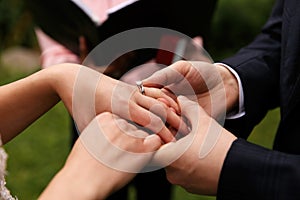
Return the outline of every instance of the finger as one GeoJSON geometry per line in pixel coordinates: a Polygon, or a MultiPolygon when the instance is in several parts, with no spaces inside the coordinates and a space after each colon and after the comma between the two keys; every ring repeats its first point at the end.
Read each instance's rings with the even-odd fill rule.
{"type": "Polygon", "coordinates": [[[109,113],[104,113],[97,116],[97,118],[105,136],[112,144],[122,150],[135,153],[141,153],[152,152],[158,148],[161,144],[161,140],[160,140],[159,136],[147,138],[150,136],[146,132],[139,129],[134,125],[116,115],[109,113]],[[145,140],[147,140],[150,139],[150,140],[145,143],[145,140]],[[151,147],[150,145],[151,142],[151,147]]]}
{"type": "MultiPolygon", "coordinates": [[[[151,88],[147,87],[147,89],[145,86],[145,95],[149,97],[151,97],[155,99],[163,99],[167,100],[163,102],[167,102],[167,106],[174,108],[178,114],[180,112],[179,107],[177,103],[173,98],[169,96],[161,90],[156,88],[151,88]]],[[[170,93],[169,91],[168,94],[170,93]]]]}
{"type": "Polygon", "coordinates": [[[138,129],[137,126],[132,123],[131,122],[116,116],[115,115],[114,120],[117,122],[115,123],[121,131],[125,134],[135,138],[146,138],[149,134],[145,132],[138,129]]]}
{"type": "MultiPolygon", "coordinates": [[[[151,87],[161,88],[170,84],[175,83],[179,81],[184,77],[177,69],[184,69],[181,67],[185,67],[187,65],[192,65],[189,63],[184,61],[180,61],[173,64],[168,67],[158,71],[149,77],[143,80],[143,82],[144,86],[151,87]]],[[[184,70],[180,70],[184,73],[186,72],[184,70]]]]}
{"type": "MultiPolygon", "coordinates": [[[[166,120],[167,115],[168,111],[167,110],[171,108],[167,105],[169,105],[169,101],[161,100],[161,99],[159,100],[148,96],[142,95],[140,95],[136,98],[135,103],[144,108],[147,110],[149,110],[160,117],[161,119],[166,120]]],[[[180,106],[176,105],[178,108],[177,107],[178,111],[180,106]]]]}
{"type": "Polygon", "coordinates": [[[151,161],[152,164],[155,165],[163,167],[165,167],[170,165],[174,162],[178,161],[181,156],[185,153],[192,143],[193,141],[194,135],[192,134],[190,134],[185,137],[181,139],[176,141],[177,142],[172,142],[162,145],[159,149],[154,155],[151,161]]]}
{"type": "Polygon", "coordinates": [[[86,128],[80,136],[81,140],[88,151],[90,153],[99,161],[112,169],[120,171],[132,173],[136,173],[140,172],[143,167],[152,159],[155,149],[157,149],[159,139],[155,139],[155,138],[145,142],[145,138],[137,138],[128,136],[128,134],[124,134],[116,125],[115,119],[111,115],[107,114],[101,115],[96,117],[86,128]],[[150,144],[154,144],[154,147],[150,147],[150,144]]]}
{"type": "Polygon", "coordinates": [[[161,130],[161,131],[156,134],[159,135],[161,139],[164,143],[167,143],[176,141],[176,139],[170,130],[164,125],[161,130]]]}
{"type": "Polygon", "coordinates": [[[153,151],[158,150],[161,146],[163,142],[159,136],[155,134],[153,134],[148,136],[144,139],[144,143],[146,150],[153,151]]]}
{"type": "Polygon", "coordinates": [[[181,117],[177,115],[173,108],[168,107],[165,103],[165,100],[163,100],[163,102],[156,100],[152,98],[148,99],[150,101],[138,101],[137,103],[141,106],[158,116],[160,117],[163,122],[167,122],[177,129],[177,131],[180,127],[180,131],[186,132],[187,129],[184,129],[184,126],[181,127],[182,122],[181,117]]]}
{"type": "MultiPolygon", "coordinates": [[[[168,107],[163,103],[161,103],[158,101],[152,98],[148,98],[144,96],[143,97],[145,98],[139,98],[137,101],[138,104],[143,107],[150,111],[161,118],[163,122],[168,122],[172,127],[176,128],[179,133],[185,135],[189,132],[188,126],[186,124],[182,119],[181,117],[176,114],[176,113],[180,113],[180,110],[177,104],[176,102],[176,104],[178,111],[175,110],[175,113],[172,108],[168,107]]],[[[171,135],[175,136],[174,134],[171,135]]],[[[169,132],[171,132],[170,129],[169,132]]]]}
{"type": "Polygon", "coordinates": [[[178,102],[181,110],[181,114],[187,118],[190,123],[191,123],[192,127],[197,125],[200,120],[201,115],[202,116],[206,116],[207,115],[205,111],[200,107],[198,103],[195,102],[188,99],[187,97],[183,96],[179,96],[178,98],[178,102]]]}
{"type": "MultiPolygon", "coordinates": [[[[171,106],[169,102],[170,101],[168,101],[164,98],[157,98],[157,100],[163,103],[168,107],[170,107],[171,106]]],[[[172,108],[175,112],[176,112],[176,110],[172,108]]]]}
{"type": "Polygon", "coordinates": [[[167,74],[171,71],[169,68],[164,68],[164,69],[157,71],[154,73],[149,77],[143,80],[142,81],[144,86],[149,87],[162,88],[166,85],[165,84],[167,78],[167,74]]]}
{"type": "Polygon", "coordinates": [[[185,135],[189,133],[189,130],[188,126],[185,122],[182,117],[176,114],[172,109],[168,109],[167,112],[167,118],[166,120],[168,124],[173,128],[168,130],[173,133],[174,137],[176,135],[185,135]],[[174,128],[177,131],[175,132],[174,133],[174,128]]]}
{"type": "Polygon", "coordinates": [[[168,166],[180,157],[181,156],[177,154],[178,147],[177,143],[173,142],[171,142],[169,143],[163,144],[154,155],[151,161],[152,164],[155,165],[163,167],[161,168],[168,166]]]}
{"type": "Polygon", "coordinates": [[[135,104],[129,109],[135,111],[130,113],[130,116],[131,120],[140,125],[146,128],[159,135],[162,140],[166,143],[175,140],[175,138],[172,134],[166,127],[164,121],[160,117],[153,113],[159,113],[156,111],[161,109],[162,108],[160,105],[160,109],[159,108],[155,106],[148,110],[136,104],[135,104]]]}
{"type": "Polygon", "coordinates": [[[192,124],[192,128],[194,133],[197,133],[198,137],[202,138],[196,140],[202,141],[200,150],[199,151],[199,158],[201,159],[206,157],[211,151],[217,143],[223,130],[223,127],[214,120],[198,105],[194,102],[187,99],[186,97],[180,96],[178,99],[179,104],[182,108],[182,112],[188,119],[192,124]],[[197,123],[201,123],[201,125],[197,127],[197,123]],[[199,111],[194,111],[197,109],[199,111]]]}
{"type": "Polygon", "coordinates": [[[169,88],[167,87],[165,87],[161,89],[164,93],[170,97],[175,100],[177,99],[177,95],[169,88]]]}

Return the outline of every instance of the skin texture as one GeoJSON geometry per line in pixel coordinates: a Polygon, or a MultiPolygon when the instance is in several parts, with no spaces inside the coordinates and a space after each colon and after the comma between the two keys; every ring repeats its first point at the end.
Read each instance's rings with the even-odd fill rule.
{"type": "MultiPolygon", "coordinates": [[[[160,138],[156,135],[148,136],[147,138],[147,133],[141,131],[131,124],[124,120],[110,113],[105,112],[99,115],[93,120],[83,132],[75,144],[64,166],[51,182],[42,194],[39,199],[43,200],[52,199],[75,199],[79,200],[96,199],[104,199],[114,191],[118,190],[132,179],[135,175],[135,173],[122,172],[114,169],[104,164],[95,158],[95,156],[89,152],[89,149],[86,144],[82,139],[82,137],[89,137],[92,131],[97,129],[97,127],[101,127],[102,134],[106,136],[111,143],[125,151],[138,153],[153,152],[161,146],[162,142],[160,138]],[[127,135],[128,131],[133,135],[127,135]],[[122,125],[123,129],[119,129],[122,125]]],[[[141,169],[151,158],[151,155],[146,159],[132,161],[131,165],[141,169]]],[[[117,155],[111,155],[111,160],[119,161],[125,154],[119,154],[117,155]]],[[[99,146],[100,152],[105,153],[99,146]]]]}
{"type": "Polygon", "coordinates": [[[154,159],[156,163],[162,163],[170,157],[175,152],[181,151],[184,147],[184,152],[180,157],[165,168],[166,170],[168,180],[173,184],[179,185],[184,188],[189,192],[199,194],[215,195],[217,191],[218,181],[225,157],[232,143],[237,138],[221,126],[212,118],[195,102],[181,96],[178,101],[181,108],[182,115],[184,115],[191,125],[191,132],[186,136],[176,142],[165,144],[158,150],[153,159],[154,159]],[[218,137],[215,141],[207,140],[206,139],[208,135],[218,133],[218,137]],[[209,147],[205,156],[200,156],[202,149],[208,147],[209,147]],[[187,149],[186,146],[187,142],[189,144],[187,149]]]}
{"type": "MultiPolygon", "coordinates": [[[[239,94],[237,81],[233,74],[226,68],[222,66],[213,64],[206,62],[197,62],[179,61],[155,73],[147,79],[143,80],[144,86],[161,89],[162,91],[175,99],[177,95],[182,95],[186,96],[192,100],[197,101],[205,110],[210,115],[215,118],[217,118],[225,112],[225,114],[232,111],[238,104],[238,94],[239,94]]],[[[146,89],[146,94],[150,93],[146,89]]],[[[160,95],[156,95],[157,99],[160,95]]]]}
{"type": "Polygon", "coordinates": [[[8,142],[22,131],[61,100],[62,100],[68,111],[73,115],[73,93],[75,83],[85,89],[85,93],[93,93],[96,103],[92,113],[88,111],[81,113],[81,117],[76,119],[80,130],[83,130],[92,119],[92,118],[103,112],[112,112],[126,119],[128,119],[148,128],[161,136],[164,142],[174,141],[174,136],[166,127],[164,123],[170,119],[178,128],[181,120],[165,103],[141,94],[136,87],[126,84],[92,70],[88,71],[92,75],[97,75],[99,78],[97,85],[90,85],[86,81],[77,83],[76,79],[80,71],[84,67],[80,65],[70,64],[61,64],[41,71],[17,81],[0,87],[0,95],[1,99],[0,106],[0,110],[1,116],[5,116],[2,120],[0,126],[0,131],[2,134],[2,139],[4,143],[8,142]],[[114,109],[114,105],[122,105],[122,109],[114,109]],[[111,103],[114,98],[114,104],[111,103]],[[149,112],[150,109],[154,112],[149,112]]]}
{"type": "MultiPolygon", "coordinates": [[[[178,127],[181,119],[173,112],[176,108],[170,108],[169,105],[176,104],[167,96],[163,99],[169,99],[167,104],[147,96],[141,94],[136,87],[125,84],[92,70],[88,71],[90,76],[98,77],[97,85],[89,85],[86,81],[78,82],[77,79],[81,71],[84,67],[80,65],[70,64],[61,64],[38,72],[15,82],[0,87],[0,111],[2,118],[0,126],[0,131],[4,144],[19,134],[27,127],[61,100],[62,100],[68,111],[73,115],[74,91],[76,84],[85,89],[85,93],[94,94],[95,102],[92,113],[88,110],[81,113],[81,117],[77,119],[81,131],[83,136],[92,132],[84,131],[92,121],[101,124],[101,129],[104,135],[107,135],[111,143],[115,144],[126,151],[138,153],[150,152],[150,156],[145,159],[138,160],[138,163],[133,162],[132,165],[138,169],[143,167],[151,158],[151,152],[159,148],[160,144],[175,140],[174,136],[165,126],[163,119],[168,120],[168,113],[173,114],[173,118],[171,117],[170,123],[175,123],[178,127]],[[119,115],[126,119],[132,120],[138,124],[146,126],[154,131],[158,124],[162,127],[157,132],[159,136],[155,135],[148,137],[148,133],[139,131],[130,123],[116,116],[119,115]],[[121,109],[113,109],[112,103],[112,99],[116,99],[116,104],[123,105],[129,109],[129,112],[125,112],[121,109]],[[137,135],[143,135],[140,137],[134,137],[127,134],[127,132],[137,135]],[[112,92],[116,90],[121,90],[123,95],[112,92]],[[113,121],[111,116],[115,116],[113,121]],[[149,112],[150,109],[155,112],[149,112]],[[157,110],[152,108],[160,108],[157,110]],[[122,131],[119,127],[123,127],[122,131]]],[[[135,175],[134,173],[122,172],[115,170],[101,163],[87,150],[90,150],[78,140],[63,169],[58,173],[42,195],[40,199],[103,199],[110,193],[119,188],[132,179],[135,175]],[[100,185],[103,190],[99,191],[100,185]],[[111,180],[109,185],[107,179],[111,180]],[[72,195],[76,194],[76,198],[72,195]]],[[[122,157],[120,153],[116,159],[122,157]]],[[[114,161],[114,156],[110,158],[114,161]]]]}
{"type": "MultiPolygon", "coordinates": [[[[163,145],[155,155],[153,159],[155,163],[162,163],[166,164],[171,155],[183,153],[179,158],[169,163],[166,169],[167,177],[170,182],[181,186],[191,193],[202,194],[215,195],[217,191],[218,182],[223,163],[229,149],[236,137],[221,126],[218,119],[230,112],[236,109],[238,105],[239,93],[237,80],[233,74],[226,68],[220,65],[216,65],[205,62],[196,62],[180,61],[155,73],[151,76],[143,81],[144,85],[148,87],[157,88],[161,89],[163,93],[167,94],[178,102],[180,109],[180,113],[189,125],[191,131],[188,135],[175,142],[163,145]],[[180,94],[186,96],[181,98],[180,94]],[[182,153],[182,149],[186,151],[182,153]]],[[[146,87],[146,94],[151,93],[146,87]]],[[[160,96],[156,95],[157,99],[160,96]]]]}
{"type": "MultiPolygon", "coordinates": [[[[213,65],[220,74],[220,78],[212,78],[211,64],[203,63],[198,63],[196,69],[194,64],[182,61],[164,69],[163,73],[159,72],[144,81],[145,89],[145,95],[141,94],[136,87],[115,80],[92,70],[86,74],[95,78],[96,85],[90,85],[83,81],[77,81],[83,66],[72,64],[62,64],[38,72],[21,80],[0,87],[0,112],[3,117],[0,127],[4,143],[9,141],[51,108],[61,99],[72,116],[77,109],[74,105],[74,91],[76,87],[83,88],[86,94],[94,94],[95,105],[92,110],[88,109],[76,118],[81,134],[64,166],[51,182],[42,194],[40,199],[104,199],[114,191],[119,189],[134,177],[135,173],[120,171],[114,169],[99,161],[86,144],[82,142],[82,137],[88,137],[96,132],[95,126],[100,128],[102,134],[108,139],[109,143],[114,145],[126,152],[141,153],[150,153],[149,156],[130,163],[137,171],[149,162],[164,164],[172,154],[189,144],[181,156],[166,167],[167,176],[170,182],[181,186],[193,193],[206,194],[216,194],[219,176],[226,155],[232,143],[236,138],[230,133],[221,127],[211,116],[216,117],[225,109],[230,110],[236,106],[238,97],[237,86],[232,74],[225,68],[213,65]],[[211,94],[218,96],[225,90],[226,104],[212,110],[211,94]],[[131,120],[158,134],[150,136],[126,120],[131,120]],[[173,130],[177,130],[187,133],[184,137],[176,141],[173,130]],[[192,89],[193,93],[186,93],[186,79],[192,89]],[[213,142],[207,139],[209,135],[217,135],[213,142]],[[114,108],[114,105],[124,105],[123,109],[114,108]],[[171,76],[174,71],[181,76],[171,76]],[[175,97],[182,94],[189,98],[181,97],[175,97]],[[203,148],[206,153],[201,157],[203,148]],[[166,123],[172,130],[168,129],[165,125],[166,123]]],[[[114,162],[124,158],[125,154],[120,153],[109,158],[114,162]]],[[[105,151],[99,147],[100,154],[105,151]]],[[[222,102],[222,98],[216,99],[222,102]]]]}

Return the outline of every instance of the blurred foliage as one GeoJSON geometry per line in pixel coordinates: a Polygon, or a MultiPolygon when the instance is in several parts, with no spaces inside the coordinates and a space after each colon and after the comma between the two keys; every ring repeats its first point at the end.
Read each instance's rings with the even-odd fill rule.
{"type": "Polygon", "coordinates": [[[270,14],[273,4],[276,0],[219,0],[217,6],[212,26],[211,36],[208,42],[208,50],[214,59],[219,59],[232,54],[242,47],[249,43],[260,31],[270,14]]]}
{"type": "Polygon", "coordinates": [[[36,42],[33,30],[33,25],[31,17],[29,12],[25,9],[24,1],[18,0],[0,0],[0,52],[5,49],[11,46],[20,45],[31,48],[36,47],[36,42]]]}

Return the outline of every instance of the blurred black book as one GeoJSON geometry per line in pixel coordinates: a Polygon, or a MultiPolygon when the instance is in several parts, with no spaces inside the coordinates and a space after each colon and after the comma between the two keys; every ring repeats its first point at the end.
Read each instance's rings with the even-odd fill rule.
{"type": "MultiPolygon", "coordinates": [[[[190,37],[201,36],[205,38],[208,34],[209,26],[215,4],[215,0],[188,0],[188,2],[180,0],[139,0],[115,12],[109,14],[108,19],[100,25],[96,24],[89,15],[88,15],[76,4],[71,0],[26,0],[26,4],[33,17],[34,23],[48,35],[58,42],[63,45],[74,53],[80,56],[79,43],[79,37],[84,36],[89,51],[106,39],[124,31],[144,27],[161,27],[177,31],[190,37]]],[[[130,62],[126,64],[130,68],[137,66],[156,56],[157,49],[139,49],[130,54],[130,62]]],[[[107,64],[105,59],[110,61],[117,59],[120,55],[117,47],[111,50],[100,52],[95,58],[101,63],[94,63],[97,65],[107,64]]],[[[160,47],[161,35],[151,36],[152,42],[157,43],[156,47],[160,47]]],[[[129,59],[125,56],[127,61],[129,59]]]]}
{"type": "Polygon", "coordinates": [[[26,1],[28,8],[32,15],[34,21],[36,25],[40,28],[48,35],[69,49],[74,53],[79,54],[79,37],[84,36],[90,47],[99,42],[100,40],[98,32],[98,27],[86,13],[73,2],[69,0],[53,0],[51,1],[30,0],[26,1]]]}

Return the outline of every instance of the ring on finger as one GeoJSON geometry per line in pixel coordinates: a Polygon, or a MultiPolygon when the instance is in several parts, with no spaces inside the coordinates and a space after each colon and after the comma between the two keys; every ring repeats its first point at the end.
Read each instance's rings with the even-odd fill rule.
{"type": "Polygon", "coordinates": [[[140,92],[140,93],[144,95],[145,93],[145,89],[143,85],[143,82],[141,81],[136,81],[136,85],[138,88],[140,92]]]}

